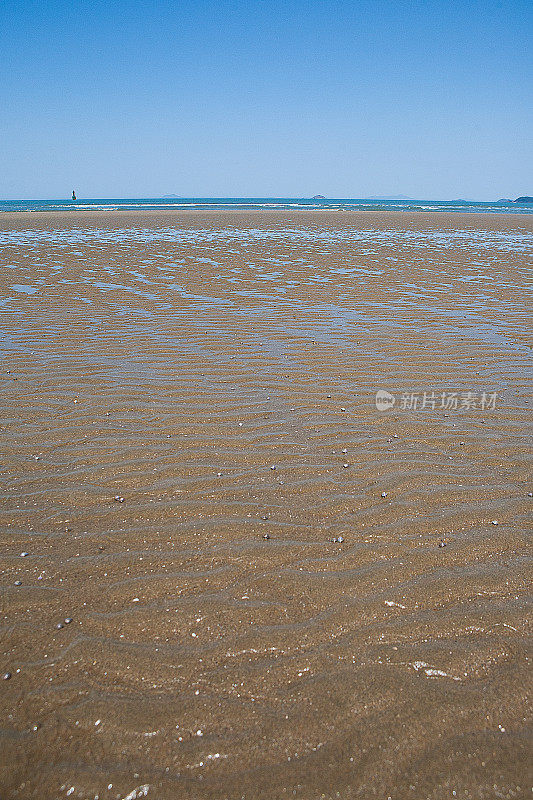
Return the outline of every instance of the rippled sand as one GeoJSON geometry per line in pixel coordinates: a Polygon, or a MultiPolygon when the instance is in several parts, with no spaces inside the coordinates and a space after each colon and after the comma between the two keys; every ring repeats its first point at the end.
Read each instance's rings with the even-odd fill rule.
{"type": "Polygon", "coordinates": [[[530,564],[532,389],[531,307],[533,220],[524,216],[235,211],[226,213],[4,214],[0,217],[1,419],[2,671],[12,675],[2,683],[0,797],[198,800],[520,798],[530,794],[528,587],[530,564]],[[374,403],[379,388],[396,395],[394,409],[380,413],[374,403]],[[441,406],[455,392],[458,408],[441,406]]]}

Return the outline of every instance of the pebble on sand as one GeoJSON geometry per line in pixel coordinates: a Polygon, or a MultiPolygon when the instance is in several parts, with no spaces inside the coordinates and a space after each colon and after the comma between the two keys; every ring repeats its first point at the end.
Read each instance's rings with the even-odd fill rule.
{"type": "Polygon", "coordinates": [[[381,495],[382,498],[386,498],[387,496],[387,492],[382,492],[381,495]]]}
{"type": "Polygon", "coordinates": [[[439,540],[438,545],[439,548],[441,548],[445,547],[447,543],[443,540],[439,540]]]}
{"type": "Polygon", "coordinates": [[[22,557],[26,557],[30,554],[26,551],[22,551],[24,552],[21,552],[20,556],[22,557]]]}
{"type": "Polygon", "coordinates": [[[120,502],[120,503],[124,502],[124,497],[117,495],[113,498],[115,502],[120,502]]]}
{"type": "Polygon", "coordinates": [[[268,540],[270,539],[270,535],[267,533],[266,532],[263,536],[263,539],[268,540]]]}
{"type": "Polygon", "coordinates": [[[22,585],[22,581],[20,580],[15,580],[14,585],[16,586],[20,586],[22,585]]]}
{"type": "Polygon", "coordinates": [[[2,677],[4,679],[2,680],[7,680],[11,679],[12,676],[10,672],[5,672],[2,677]]]}
{"type": "Polygon", "coordinates": [[[344,542],[344,538],[341,534],[341,536],[336,537],[333,539],[333,543],[342,543],[344,542]]]}

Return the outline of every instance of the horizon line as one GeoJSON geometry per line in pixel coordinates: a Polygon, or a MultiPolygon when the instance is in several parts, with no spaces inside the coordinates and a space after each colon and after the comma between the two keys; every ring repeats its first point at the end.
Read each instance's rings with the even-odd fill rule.
{"type": "Polygon", "coordinates": [[[339,201],[367,201],[408,202],[479,202],[484,203],[497,202],[503,200],[514,202],[518,199],[500,197],[496,199],[488,199],[454,197],[449,199],[433,197],[385,196],[345,197],[338,196],[278,195],[244,195],[240,196],[206,195],[172,195],[116,196],[112,197],[92,196],[76,197],[75,201],[70,197],[66,196],[60,197],[0,198],[0,202],[74,202],[102,200],[110,201],[127,200],[241,200],[294,200],[339,201]]]}

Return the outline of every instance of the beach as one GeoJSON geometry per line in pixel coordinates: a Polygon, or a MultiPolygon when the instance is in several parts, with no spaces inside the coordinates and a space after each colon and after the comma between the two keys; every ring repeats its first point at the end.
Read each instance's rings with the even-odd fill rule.
{"type": "Polygon", "coordinates": [[[533,219],[529,214],[274,210],[0,213],[1,571],[2,600],[0,797],[4,798],[205,800],[522,798],[531,786],[530,611],[533,397],[531,336],[533,219]]]}

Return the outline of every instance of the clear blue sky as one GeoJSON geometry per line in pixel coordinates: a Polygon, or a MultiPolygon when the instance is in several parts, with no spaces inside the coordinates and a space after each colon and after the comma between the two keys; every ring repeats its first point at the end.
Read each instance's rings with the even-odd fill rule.
{"type": "Polygon", "coordinates": [[[174,193],[185,196],[308,196],[318,193],[333,197],[403,194],[417,198],[454,198],[495,199],[533,193],[532,49],[533,0],[171,0],[1,0],[0,11],[0,198],[55,198],[68,196],[74,187],[80,197],[142,197],[174,193]]]}

